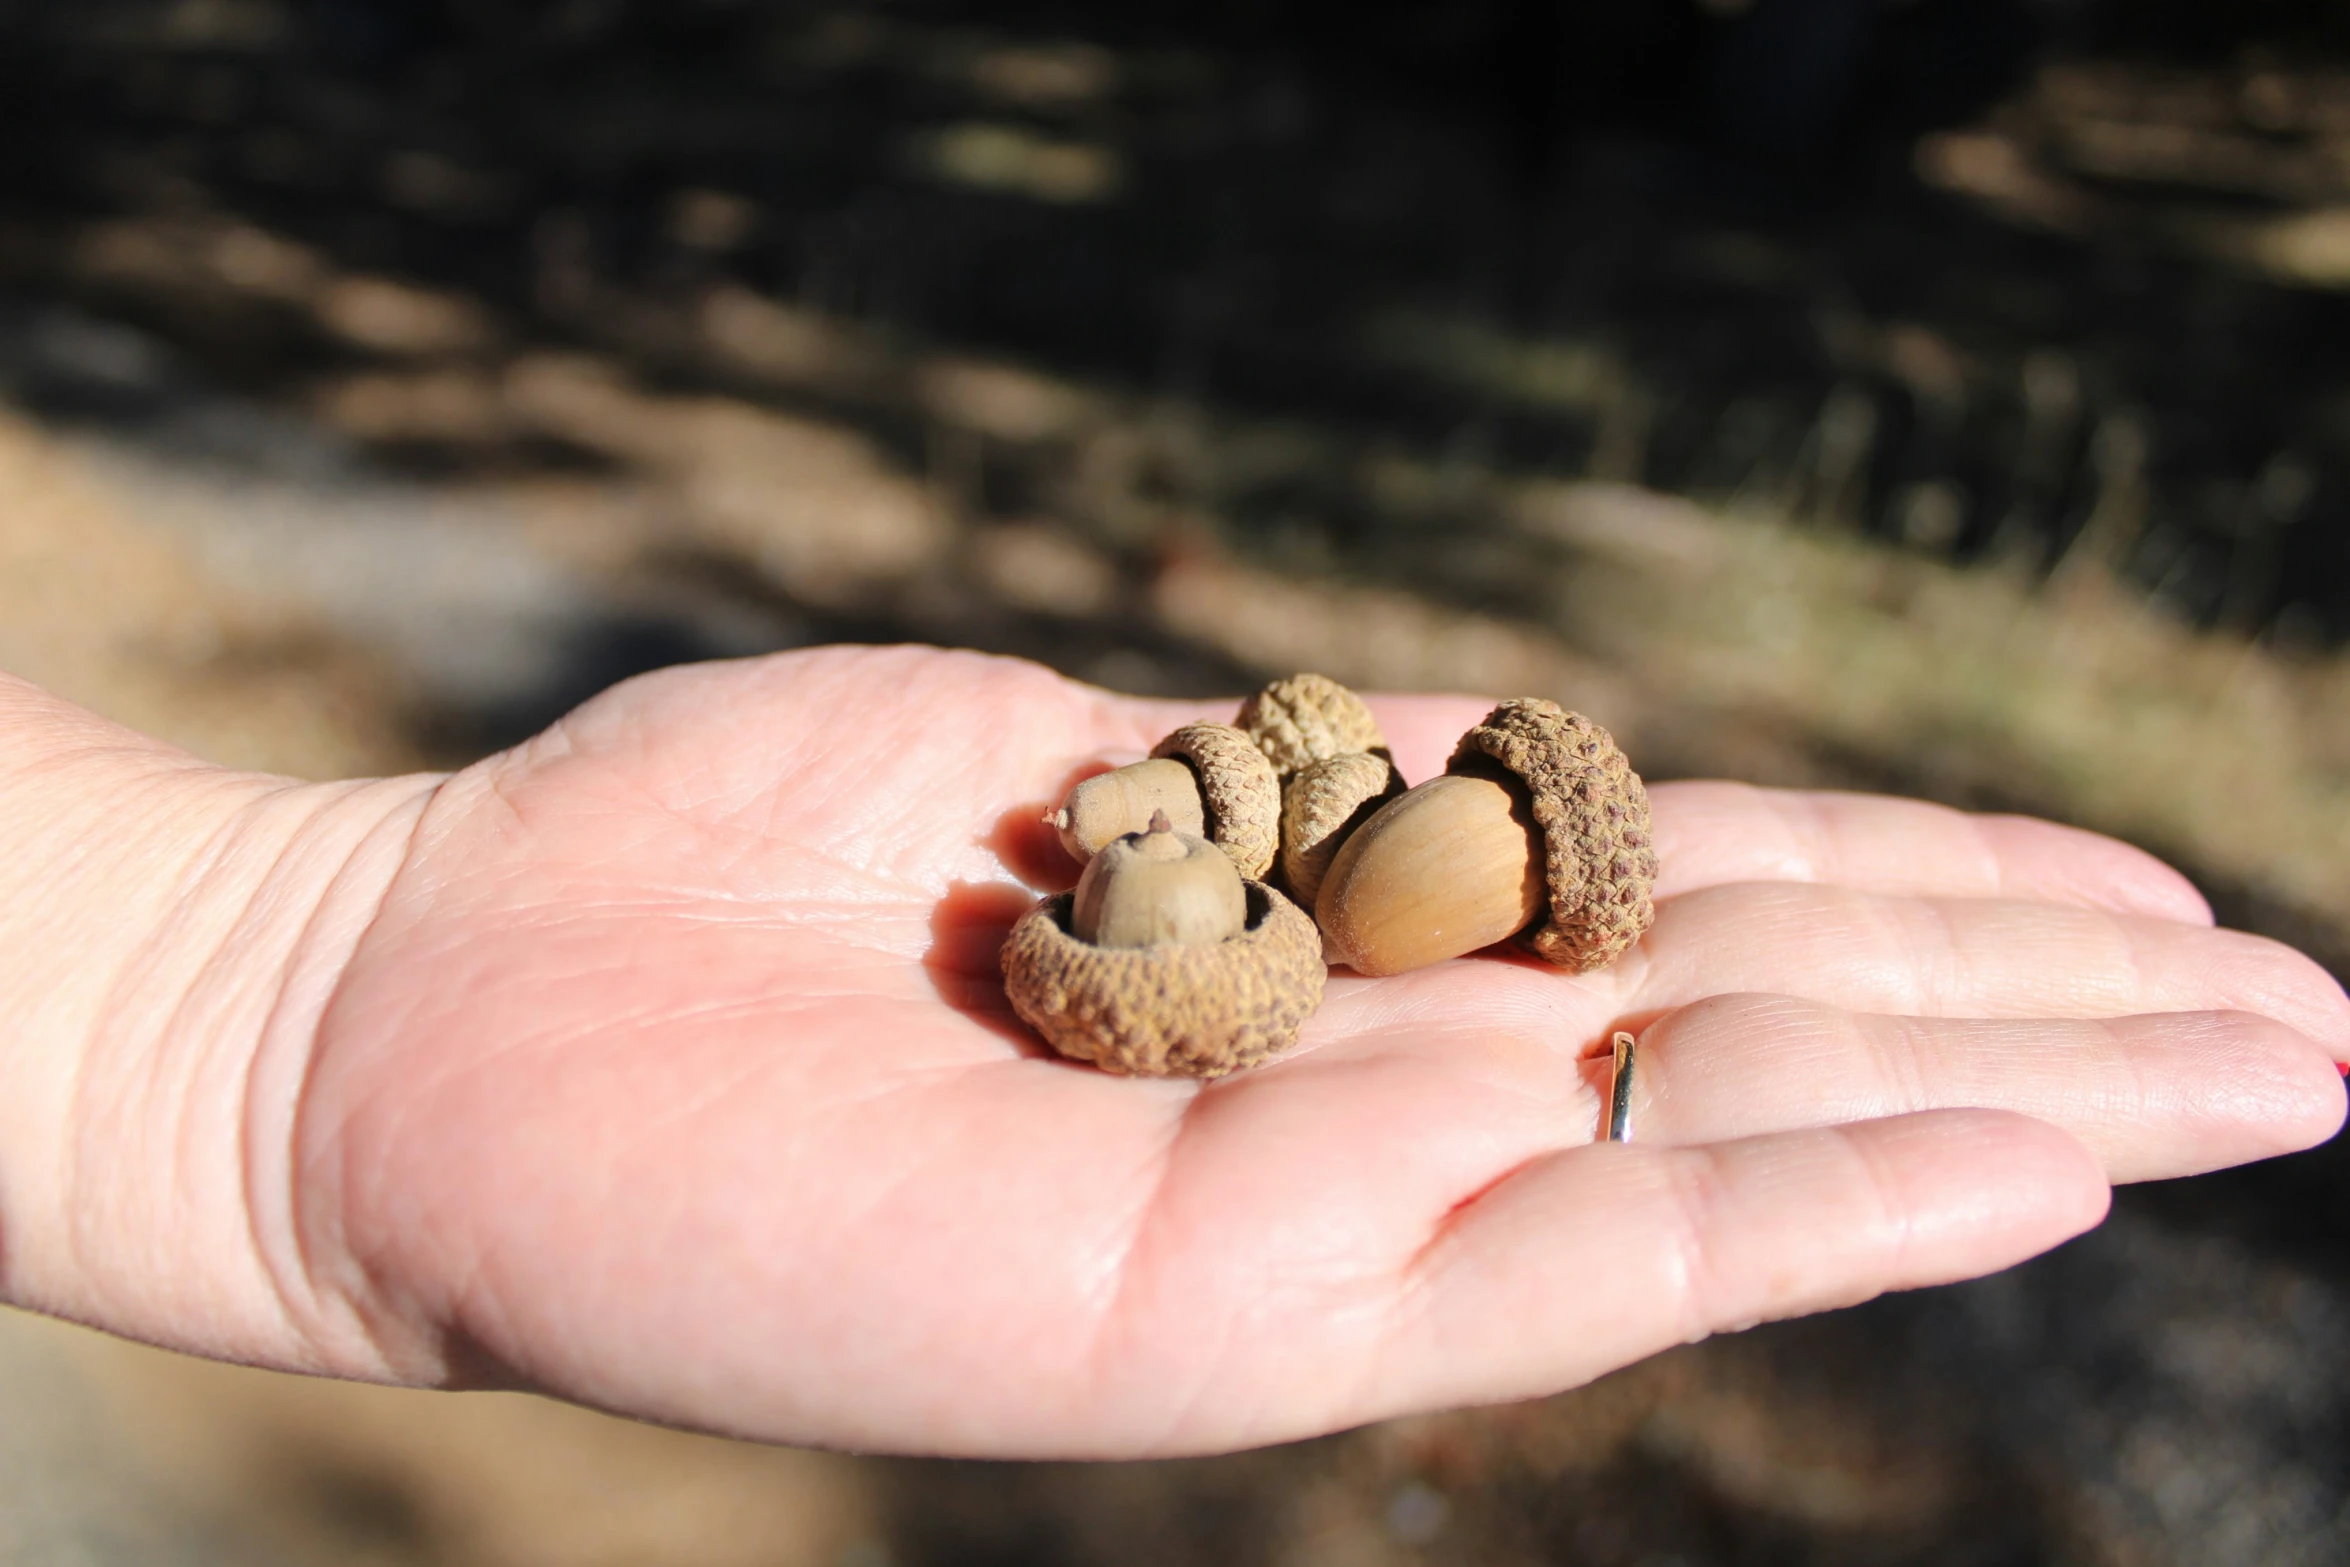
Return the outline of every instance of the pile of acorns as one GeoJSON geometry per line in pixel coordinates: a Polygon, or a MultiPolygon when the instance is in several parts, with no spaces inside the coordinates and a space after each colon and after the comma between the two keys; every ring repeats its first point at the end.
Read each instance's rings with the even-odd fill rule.
{"type": "Polygon", "coordinates": [[[1074,891],[1046,898],[1015,925],[1001,959],[1013,1008],[1060,1053],[1127,1074],[1218,1077],[1286,1048],[1320,1000],[1328,962],[1368,975],[1392,975],[1515,938],[1552,963],[1579,973],[1611,962],[1650,926],[1656,864],[1645,788],[1605,729],[1546,700],[1507,700],[1463,736],[1444,774],[1407,790],[1371,712],[1352,691],[1318,674],[1277,680],[1244,702],[1232,725],[1190,724],[1165,737],[1148,760],[1082,781],[1048,820],[1085,869],[1074,891]]]}

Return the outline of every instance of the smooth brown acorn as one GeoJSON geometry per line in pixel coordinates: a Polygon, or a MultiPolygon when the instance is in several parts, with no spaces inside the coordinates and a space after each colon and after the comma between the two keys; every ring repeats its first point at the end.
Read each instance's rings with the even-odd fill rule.
{"type": "Polygon", "coordinates": [[[1156,814],[1164,813],[1177,832],[1205,838],[1206,828],[1198,780],[1187,762],[1174,758],[1154,758],[1087,778],[1073,787],[1057,810],[1045,817],[1072,858],[1083,864],[1116,840],[1146,828],[1156,814]]]}
{"type": "Polygon", "coordinates": [[[1656,865],[1645,788],[1604,729],[1547,701],[1519,699],[1503,703],[1464,736],[1446,772],[1385,805],[1343,843],[1321,882],[1314,910],[1331,958],[1372,976],[1404,972],[1519,936],[1544,959],[1576,972],[1596,968],[1618,957],[1652,922],[1656,865]]]}
{"type": "Polygon", "coordinates": [[[1145,947],[1174,944],[1210,945],[1241,931],[1247,913],[1244,882],[1228,856],[1196,835],[1176,831],[1164,810],[1154,813],[1145,832],[1127,835],[1107,845],[1089,861],[1076,887],[1070,929],[1079,940],[1103,947],[1145,947]]]}
{"type": "Polygon", "coordinates": [[[1526,792],[1496,777],[1449,773],[1424,782],[1382,808],[1343,843],[1320,884],[1315,911],[1330,957],[1369,976],[1400,973],[1504,941],[1530,925],[1542,908],[1545,893],[1537,833],[1526,792]]]}

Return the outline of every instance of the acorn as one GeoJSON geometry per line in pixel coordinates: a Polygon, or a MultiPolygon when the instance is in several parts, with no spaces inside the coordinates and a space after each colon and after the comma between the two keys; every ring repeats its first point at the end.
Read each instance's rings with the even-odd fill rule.
{"type": "Polygon", "coordinates": [[[1301,673],[1270,682],[1244,701],[1233,723],[1264,752],[1284,784],[1315,763],[1350,753],[1388,754],[1386,743],[1377,721],[1361,698],[1341,683],[1316,673],[1301,673]]]}
{"type": "Polygon", "coordinates": [[[1331,862],[1316,895],[1315,913],[1332,959],[1369,976],[1400,973],[1517,937],[1544,959],[1576,973],[1602,967],[1626,950],[1652,924],[1656,864],[1645,787],[1606,731],[1588,719],[1539,698],[1505,701],[1463,737],[1445,772],[1385,804],[1348,837],[1331,862]]]}
{"type": "Polygon", "coordinates": [[[1066,852],[1083,864],[1107,845],[1148,825],[1156,815],[1165,814],[1176,831],[1203,838],[1207,832],[1199,785],[1190,765],[1177,758],[1154,758],[1087,778],[1072,788],[1058,809],[1044,819],[1057,831],[1066,852]]]}
{"type": "Polygon", "coordinates": [[[1165,738],[1150,759],[1082,780],[1045,819],[1072,858],[1083,864],[1114,839],[1144,830],[1154,813],[1164,810],[1177,831],[1207,838],[1225,848],[1245,876],[1262,876],[1273,866],[1281,839],[1284,789],[1296,774],[1318,762],[1348,753],[1372,752],[1386,759],[1385,741],[1366,704],[1344,685],[1318,674],[1302,673],[1270,682],[1242,702],[1233,725],[1189,724],[1165,738]]]}
{"type": "Polygon", "coordinates": [[[1333,755],[1310,763],[1288,780],[1283,789],[1280,868],[1285,889],[1304,906],[1312,907],[1328,868],[1343,843],[1389,800],[1404,792],[1404,780],[1384,751],[1364,750],[1333,755]]]}
{"type": "Polygon", "coordinates": [[[1197,836],[1176,832],[1164,810],[1152,816],[1146,832],[1118,838],[1090,860],[1075,889],[1071,921],[1072,935],[1097,946],[1120,947],[1216,943],[1238,932],[1246,920],[1245,884],[1228,856],[1197,836]]]}
{"type": "Polygon", "coordinates": [[[1177,830],[1205,838],[1223,850],[1244,877],[1262,877],[1272,866],[1278,846],[1281,799],[1280,782],[1272,765],[1247,735],[1232,726],[1196,722],[1173,731],[1154,748],[1151,759],[1085,780],[1074,787],[1059,808],[1045,817],[1071,856],[1083,863],[1115,839],[1146,830],[1154,814],[1164,811],[1177,830]]]}
{"type": "Polygon", "coordinates": [[[1319,933],[1306,913],[1263,882],[1242,878],[1225,850],[1181,832],[1160,812],[1144,831],[1115,840],[1092,858],[1075,891],[1045,898],[1016,923],[1001,954],[1007,992],[1016,1013],[1063,1056],[1133,1075],[1215,1077],[1262,1060],[1292,1043],[1320,1000],[1326,976],[1319,933]]]}

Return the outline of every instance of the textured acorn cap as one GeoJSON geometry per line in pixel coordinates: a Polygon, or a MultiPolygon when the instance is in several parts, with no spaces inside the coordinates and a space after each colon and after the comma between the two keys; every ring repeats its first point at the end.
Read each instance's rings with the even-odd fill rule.
{"type": "Polygon", "coordinates": [[[1071,893],[1045,898],[1014,926],[1000,959],[1014,1011],[1061,1054],[1126,1075],[1216,1077],[1256,1063],[1289,1046],[1320,1002],[1326,977],[1319,933],[1310,917],[1273,889],[1254,881],[1247,883],[1248,923],[1240,933],[1215,944],[1103,949],[1070,934],[1071,893]]]}
{"type": "Polygon", "coordinates": [[[1325,758],[1300,770],[1284,787],[1281,832],[1281,864],[1284,881],[1290,894],[1306,907],[1312,907],[1329,865],[1348,834],[1405,788],[1400,774],[1385,754],[1359,751],[1325,758]]]}
{"type": "Polygon", "coordinates": [[[1153,757],[1176,757],[1190,764],[1199,780],[1207,837],[1229,855],[1244,878],[1260,879],[1271,869],[1280,842],[1281,784],[1272,764],[1243,731],[1226,725],[1197,722],[1170,733],[1153,749],[1153,757]]]}
{"type": "Polygon", "coordinates": [[[1234,724],[1251,737],[1285,780],[1317,761],[1354,752],[1386,751],[1386,742],[1373,715],[1359,697],[1341,683],[1319,674],[1301,673],[1269,683],[1243,702],[1234,724]]]}
{"type": "Polygon", "coordinates": [[[1605,728],[1543,699],[1520,698],[1504,702],[1462,737],[1448,772],[1473,770],[1475,757],[1491,758],[1526,783],[1542,838],[1550,917],[1526,936],[1534,952],[1551,962],[1578,973],[1606,965],[1641,937],[1654,920],[1652,893],[1657,867],[1646,789],[1605,728]]]}

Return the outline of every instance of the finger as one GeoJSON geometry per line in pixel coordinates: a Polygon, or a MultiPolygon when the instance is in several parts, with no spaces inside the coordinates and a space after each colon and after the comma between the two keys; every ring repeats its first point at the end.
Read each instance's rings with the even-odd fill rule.
{"type": "Polygon", "coordinates": [[[1570,1386],[1659,1350],[1717,1332],[2006,1268],[2096,1224],[2106,1210],[2107,1188],[2090,1153],[2054,1127],[1998,1112],[1952,1111],[1677,1150],[1605,1143],[1536,1160],[1455,1213],[1413,1267],[1410,1312],[1397,1322],[1390,1346],[1406,1409],[1517,1399],[1570,1386]]]}
{"type": "Polygon", "coordinates": [[[1659,897],[1741,880],[1833,883],[1875,893],[2054,901],[2206,925],[2213,919],[2206,902],[2185,877],[2149,854],[2101,835],[2025,817],[1975,815],[1924,802],[1848,793],[1771,790],[1738,783],[1708,781],[1659,785],[1652,793],[1660,866],[1659,897]]]}
{"type": "Polygon", "coordinates": [[[2332,1136],[2344,1120],[2344,1088],[2335,1067],[2313,1041],[2272,1019],[2239,1012],[2165,1014],[2108,1019],[1949,1019],[1857,1014],[1786,996],[1728,995],[1707,999],[1657,1021],[1641,1034],[1631,1118],[1642,1141],[1691,1144],[1952,1107],[2004,1108],[2059,1126],[2090,1148],[2116,1183],[2187,1175],[2308,1148],[2332,1136]]]}
{"type": "Polygon", "coordinates": [[[2350,1000],[2322,967],[2287,946],[2249,934],[2055,904],[1875,896],[1846,889],[1788,883],[1749,883],[1695,891],[1663,904],[1655,927],[1622,969],[1638,1011],[1675,1009],[1712,995],[1740,991],[1786,992],[1850,1010],[1937,1017],[2115,1017],[2157,1012],[2246,1011],[2272,1017],[2312,1038],[2337,1059],[2350,1059],[2350,1000]]]}

